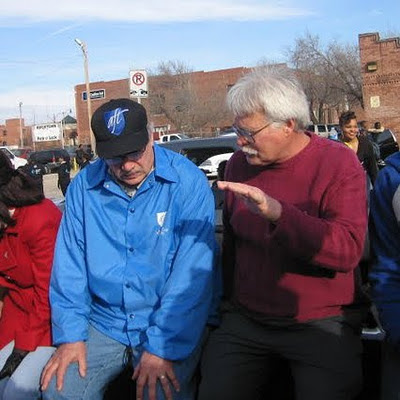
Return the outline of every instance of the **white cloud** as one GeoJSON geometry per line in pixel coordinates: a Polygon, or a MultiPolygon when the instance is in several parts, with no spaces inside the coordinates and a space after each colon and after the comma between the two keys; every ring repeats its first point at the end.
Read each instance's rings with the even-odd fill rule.
{"type": "Polygon", "coordinates": [[[371,9],[368,13],[369,16],[372,17],[380,17],[384,14],[382,10],[378,9],[371,9]]]}
{"type": "Polygon", "coordinates": [[[31,22],[36,22],[50,20],[67,20],[71,21],[94,20],[146,22],[196,21],[203,20],[260,20],[283,19],[305,16],[313,14],[310,10],[286,5],[284,1],[279,2],[263,0],[149,0],[116,0],[112,1],[96,0],[70,0],[66,2],[56,2],[52,0],[22,0],[18,1],[12,0],[1,0],[0,5],[0,14],[4,23],[9,23],[10,19],[31,22]]]}
{"type": "Polygon", "coordinates": [[[25,120],[25,124],[28,125],[35,123],[42,123],[52,121],[54,117],[63,112],[69,111],[70,109],[74,110],[74,94],[73,90],[66,88],[59,88],[45,91],[41,88],[29,87],[29,90],[19,89],[9,92],[0,94],[0,124],[3,124],[5,119],[19,118],[19,102],[22,102],[22,116],[25,120]],[[14,103],[16,106],[9,106],[14,103]]]}

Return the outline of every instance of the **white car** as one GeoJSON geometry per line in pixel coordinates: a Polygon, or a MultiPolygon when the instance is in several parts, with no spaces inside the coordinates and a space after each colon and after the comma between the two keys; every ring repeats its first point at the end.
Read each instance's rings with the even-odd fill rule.
{"type": "Polygon", "coordinates": [[[307,126],[306,130],[309,131],[310,131],[322,137],[327,138],[329,137],[329,130],[327,125],[325,124],[311,124],[307,126]]]}
{"type": "Polygon", "coordinates": [[[5,146],[0,146],[0,151],[1,151],[7,155],[7,156],[10,160],[14,168],[14,169],[18,169],[18,168],[23,166],[27,164],[27,160],[23,158],[15,156],[9,148],[5,146]]]}
{"type": "Polygon", "coordinates": [[[158,142],[163,143],[176,140],[189,139],[191,138],[185,134],[181,133],[177,133],[175,134],[168,134],[160,136],[160,138],[158,141],[158,142]]]}
{"type": "Polygon", "coordinates": [[[233,152],[229,153],[226,153],[213,156],[209,158],[199,165],[199,167],[206,175],[206,176],[210,178],[217,177],[217,173],[219,165],[222,161],[226,161],[230,159],[230,158],[233,154],[233,152]]]}

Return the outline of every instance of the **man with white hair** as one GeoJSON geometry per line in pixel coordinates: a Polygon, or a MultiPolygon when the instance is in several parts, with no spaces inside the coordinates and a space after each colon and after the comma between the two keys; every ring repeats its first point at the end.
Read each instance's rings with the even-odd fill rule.
{"type": "Polygon", "coordinates": [[[224,296],[222,323],[210,336],[203,357],[199,400],[225,399],[234,400],[268,398],[262,395],[262,389],[275,366],[276,355],[288,360],[295,382],[296,400],[351,399],[357,394],[361,386],[361,344],[360,337],[361,307],[357,307],[356,268],[362,253],[367,225],[365,174],[354,153],[339,143],[325,139],[304,130],[309,120],[309,107],[306,97],[297,80],[286,69],[257,69],[241,78],[228,94],[228,105],[235,117],[234,128],[241,151],[236,152],[228,163],[224,181],[217,183],[220,189],[225,190],[223,254],[224,296]]]}

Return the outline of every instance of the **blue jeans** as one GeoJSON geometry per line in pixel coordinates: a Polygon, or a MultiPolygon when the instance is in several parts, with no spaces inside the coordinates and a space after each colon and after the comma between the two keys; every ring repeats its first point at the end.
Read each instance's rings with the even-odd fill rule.
{"type": "MultiPolygon", "coordinates": [[[[43,368],[55,350],[55,347],[46,347],[39,347],[34,351],[29,353],[22,361],[11,377],[0,380],[0,400],[37,400],[40,396],[40,376],[43,368]]],[[[13,341],[0,350],[0,371],[14,347],[14,343],[13,341]]]]}
{"type": "MultiPolygon", "coordinates": [[[[108,384],[121,373],[125,366],[127,347],[103,334],[90,325],[88,340],[86,341],[87,355],[87,371],[85,379],[80,377],[77,363],[70,364],[64,378],[64,387],[59,393],[56,388],[56,380],[54,375],[48,388],[43,394],[43,400],[102,400],[108,384]]],[[[202,343],[200,343],[195,350],[187,359],[178,362],[174,362],[174,372],[180,384],[181,389],[179,394],[172,389],[174,400],[194,400],[196,389],[196,383],[193,377],[200,358],[201,347],[202,343]]],[[[134,367],[138,364],[141,354],[133,349],[133,361],[134,367]]],[[[161,386],[157,383],[157,400],[164,399],[163,391],[161,386]]],[[[147,399],[148,395],[146,390],[144,398],[147,399]]]]}

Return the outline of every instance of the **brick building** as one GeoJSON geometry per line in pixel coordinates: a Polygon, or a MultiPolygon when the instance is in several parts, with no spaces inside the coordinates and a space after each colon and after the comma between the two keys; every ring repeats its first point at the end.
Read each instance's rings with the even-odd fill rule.
{"type": "MultiPolygon", "coordinates": [[[[20,147],[20,122],[19,118],[5,120],[5,124],[0,126],[0,145],[15,148],[20,147]]],[[[21,120],[23,140],[24,147],[31,148],[37,150],[41,150],[49,148],[62,147],[62,141],[60,140],[33,143],[32,133],[33,127],[31,126],[26,126],[23,117],[21,120]]],[[[62,130],[64,134],[64,145],[68,146],[76,144],[75,139],[77,136],[77,121],[71,116],[67,115],[60,123],[62,124],[62,130]]]]}
{"type": "MultiPolygon", "coordinates": [[[[20,119],[18,118],[4,120],[5,124],[0,126],[0,144],[3,146],[20,147],[20,119]]],[[[25,147],[31,147],[32,143],[31,126],[25,126],[24,119],[21,119],[22,130],[23,139],[25,147]]]]}
{"type": "Polygon", "coordinates": [[[400,37],[395,38],[381,39],[378,33],[366,33],[359,35],[359,43],[361,67],[363,87],[363,94],[365,114],[366,119],[371,128],[376,121],[380,121],[384,127],[390,128],[396,135],[400,142],[400,37]]]}
{"type": "MultiPolygon", "coordinates": [[[[197,96],[205,100],[203,103],[212,103],[216,98],[217,94],[221,96],[221,102],[223,102],[227,91],[238,79],[241,75],[248,71],[248,68],[240,67],[234,68],[207,72],[201,71],[190,73],[190,80],[192,87],[197,96]]],[[[100,106],[111,99],[116,98],[125,98],[129,97],[129,78],[119,80],[94,82],[90,83],[92,113],[100,106]]],[[[75,101],[77,120],[77,126],[79,141],[81,143],[90,143],[88,113],[86,99],[86,84],[75,85],[75,101]]],[[[151,107],[149,98],[142,98],[141,103],[145,106],[149,113],[149,119],[153,122],[156,132],[172,132],[176,131],[176,127],[162,114],[157,112],[151,113],[151,107]]],[[[231,119],[226,117],[217,121],[208,121],[202,130],[205,135],[209,135],[231,124],[231,119]]],[[[162,84],[162,77],[156,76],[149,76],[148,81],[149,96],[159,91],[162,84]]],[[[169,91],[172,95],[173,89],[169,91]]]]}

